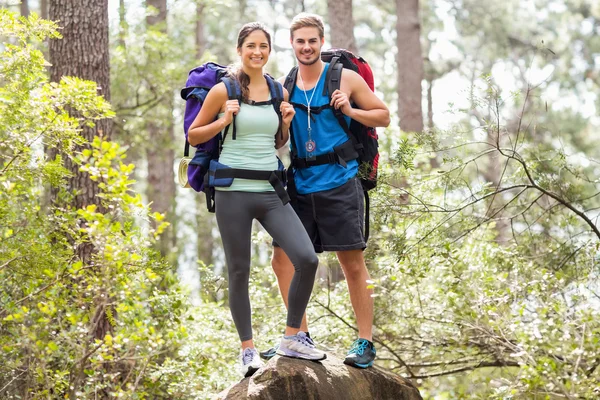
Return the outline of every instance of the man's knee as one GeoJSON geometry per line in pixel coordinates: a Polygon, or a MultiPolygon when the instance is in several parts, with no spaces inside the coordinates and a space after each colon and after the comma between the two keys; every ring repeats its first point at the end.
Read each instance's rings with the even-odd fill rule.
{"type": "Polygon", "coordinates": [[[293,268],[289,259],[285,252],[279,247],[274,247],[271,263],[273,270],[278,277],[280,274],[289,273],[293,268]]]}
{"type": "Polygon", "coordinates": [[[360,276],[366,271],[366,265],[364,259],[363,254],[361,250],[351,250],[349,251],[343,251],[337,252],[338,260],[347,279],[352,279],[353,277],[360,276]]]}

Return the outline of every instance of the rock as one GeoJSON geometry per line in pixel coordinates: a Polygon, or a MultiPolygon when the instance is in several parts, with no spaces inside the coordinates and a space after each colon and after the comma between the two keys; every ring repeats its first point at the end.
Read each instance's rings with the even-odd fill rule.
{"type": "Polygon", "coordinates": [[[320,362],[315,362],[278,356],[270,360],[265,367],[256,372],[251,378],[246,378],[214,397],[220,400],[236,400],[241,399],[264,400],[284,400],[288,399],[305,400],[422,400],[420,393],[410,382],[396,375],[381,370],[375,367],[363,370],[344,365],[340,359],[328,354],[328,358],[320,362]]]}

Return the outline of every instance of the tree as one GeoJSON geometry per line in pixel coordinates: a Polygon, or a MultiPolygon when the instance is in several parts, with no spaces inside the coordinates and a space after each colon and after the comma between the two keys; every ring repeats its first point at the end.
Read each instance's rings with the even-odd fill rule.
{"type": "MultiPolygon", "coordinates": [[[[50,75],[52,82],[60,82],[66,75],[97,82],[99,93],[106,101],[110,100],[109,51],[108,42],[108,19],[107,0],[83,0],[81,6],[75,8],[70,0],[57,0],[50,3],[49,15],[51,19],[58,21],[62,27],[61,33],[64,40],[51,40],[49,50],[51,64],[50,75]]],[[[104,211],[100,196],[102,180],[91,180],[88,173],[80,169],[80,164],[67,149],[51,148],[49,152],[52,159],[59,156],[59,151],[66,167],[70,173],[65,193],[56,187],[50,188],[54,199],[59,204],[64,201],[75,209],[84,209],[90,206],[98,207],[99,211],[104,211]]],[[[97,293],[95,299],[95,314],[89,327],[92,332],[92,337],[98,339],[102,338],[113,329],[109,316],[110,310],[109,301],[105,293],[97,293]]],[[[83,140],[75,150],[75,154],[90,148],[91,144],[97,136],[107,141],[111,138],[112,124],[111,119],[103,119],[96,122],[93,126],[87,125],[82,127],[81,134],[83,140]]],[[[77,253],[83,263],[90,263],[95,249],[91,240],[77,244],[77,253]]],[[[77,111],[73,110],[74,115],[77,116],[77,111]]]]}
{"type": "MultiPolygon", "coordinates": [[[[83,0],[80,6],[75,7],[70,0],[57,0],[51,2],[49,10],[50,19],[60,22],[62,40],[51,40],[49,50],[51,66],[50,71],[51,82],[59,82],[64,76],[72,76],[97,82],[99,93],[105,100],[110,101],[109,51],[108,44],[108,17],[107,0],[83,0]]],[[[97,196],[99,192],[98,183],[90,181],[87,174],[80,171],[79,165],[66,157],[65,164],[71,173],[67,188],[75,194],[71,204],[76,208],[85,208],[86,206],[99,203],[97,196]]],[[[111,119],[104,119],[96,123],[93,127],[87,126],[83,128],[81,134],[87,144],[91,143],[96,135],[107,140],[111,139],[112,127],[111,119]]],[[[91,249],[87,248],[83,255],[89,256],[91,249]]],[[[59,193],[55,190],[55,197],[59,193]]]]}
{"type": "Polygon", "coordinates": [[[47,20],[49,16],[48,15],[49,10],[48,9],[48,0],[40,0],[40,14],[41,18],[47,20]]]}
{"type": "Polygon", "coordinates": [[[205,0],[196,0],[196,14],[195,35],[196,55],[196,59],[199,60],[201,59],[206,48],[207,43],[206,40],[204,18],[204,14],[206,6],[205,4],[205,0]]]}
{"type": "Polygon", "coordinates": [[[342,48],[347,49],[356,54],[358,54],[358,50],[354,34],[354,25],[352,0],[327,0],[328,17],[328,21],[330,28],[330,40],[333,47],[342,48]]]}
{"type": "MultiPolygon", "coordinates": [[[[171,93],[156,93],[163,100],[157,104],[155,111],[160,113],[162,119],[149,118],[147,125],[147,139],[146,154],[148,167],[147,190],[148,197],[152,202],[152,207],[155,211],[167,215],[168,221],[174,221],[175,188],[175,180],[173,164],[175,159],[175,155],[173,147],[174,139],[173,122],[168,116],[172,115],[172,98],[171,93]]],[[[166,37],[167,23],[167,0],[147,0],[146,4],[158,13],[149,14],[146,20],[149,30],[155,30],[166,37]]],[[[167,255],[174,246],[175,237],[172,227],[160,240],[159,244],[162,255],[167,255]]],[[[148,82],[150,91],[153,92],[153,82],[148,82]]],[[[161,64],[165,59],[158,59],[154,61],[161,64]]]]}
{"type": "Polygon", "coordinates": [[[29,9],[28,0],[21,0],[20,8],[20,12],[22,16],[28,16],[30,11],[29,9]]]}
{"type": "Polygon", "coordinates": [[[423,128],[422,97],[423,61],[420,38],[419,0],[396,0],[396,12],[397,56],[396,54],[398,84],[397,88],[398,100],[398,111],[400,119],[400,129],[406,132],[421,132],[423,128]]]}

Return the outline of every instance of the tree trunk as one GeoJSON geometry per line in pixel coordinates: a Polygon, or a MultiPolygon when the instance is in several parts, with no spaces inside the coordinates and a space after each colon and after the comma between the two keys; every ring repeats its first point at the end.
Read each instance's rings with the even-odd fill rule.
{"type": "MultiPolygon", "coordinates": [[[[49,9],[49,19],[60,22],[62,39],[49,40],[49,48],[51,81],[58,83],[63,76],[72,76],[97,82],[99,95],[110,101],[108,0],[81,0],[77,2],[70,0],[52,0],[49,9]]],[[[70,170],[71,176],[67,183],[67,191],[75,193],[70,205],[75,208],[82,208],[95,203],[100,211],[106,211],[101,207],[97,196],[100,192],[97,182],[90,180],[88,174],[80,171],[78,165],[72,162],[68,157],[64,157],[65,167],[70,170]]],[[[104,338],[105,334],[113,330],[107,316],[108,298],[99,295],[92,300],[95,313],[89,327],[90,341],[104,338]]],[[[94,127],[81,126],[81,134],[86,143],[82,147],[87,148],[96,135],[110,140],[112,125],[112,120],[106,119],[96,122],[94,127]]],[[[86,356],[84,355],[82,364],[76,368],[71,377],[71,388],[70,398],[75,398],[83,381],[86,356]]],[[[91,243],[77,248],[78,257],[86,264],[90,265],[92,255],[95,250],[91,243]]],[[[53,199],[57,200],[58,190],[53,188],[51,194],[53,199]]],[[[53,158],[57,156],[57,152],[53,151],[48,155],[53,158]]],[[[106,393],[98,393],[99,398],[105,398],[106,393]]],[[[116,313],[112,309],[114,318],[116,313]]]]}
{"type": "MultiPolygon", "coordinates": [[[[197,257],[207,266],[213,264],[214,260],[213,255],[214,247],[215,243],[212,235],[212,231],[215,226],[215,221],[214,214],[208,213],[206,205],[205,196],[201,193],[196,197],[197,215],[197,257]]],[[[205,24],[204,19],[205,0],[198,0],[197,4],[196,35],[196,58],[200,60],[206,48],[205,24]]]]}
{"type": "Polygon", "coordinates": [[[41,18],[46,20],[49,18],[48,11],[48,0],[40,0],[40,12],[41,18]]]}
{"type": "Polygon", "coordinates": [[[330,38],[332,46],[334,47],[347,49],[356,54],[358,51],[354,34],[354,28],[352,0],[327,0],[328,14],[328,20],[330,28],[330,38]]]}
{"type": "MultiPolygon", "coordinates": [[[[157,109],[157,115],[165,115],[161,120],[155,116],[148,121],[147,128],[148,140],[147,144],[148,176],[147,195],[152,204],[152,210],[167,215],[167,221],[171,222],[171,226],[163,233],[158,244],[161,254],[168,255],[174,246],[175,237],[174,233],[175,197],[176,191],[174,171],[174,164],[175,154],[172,147],[174,140],[174,132],[171,118],[173,105],[170,96],[159,107],[164,107],[167,111],[157,109]]],[[[146,20],[148,27],[157,27],[161,32],[166,32],[167,12],[167,0],[147,0],[145,5],[155,7],[158,11],[157,15],[148,16],[146,20]]]]}
{"type": "Polygon", "coordinates": [[[196,41],[195,45],[196,49],[196,59],[200,60],[206,48],[207,43],[206,38],[204,27],[204,11],[205,5],[204,0],[198,0],[196,8],[196,22],[195,37],[196,41]]]}
{"type": "MultiPolygon", "coordinates": [[[[107,0],[81,0],[76,4],[71,0],[55,0],[50,3],[49,14],[50,19],[59,22],[63,39],[51,40],[49,44],[50,66],[51,81],[58,83],[63,76],[72,76],[97,82],[98,86],[98,94],[110,101],[109,45],[107,0]]],[[[79,171],[79,167],[70,160],[65,158],[66,167],[71,171],[72,175],[68,182],[68,190],[75,191],[75,195],[72,206],[76,208],[83,208],[92,204],[100,205],[97,196],[99,192],[98,183],[92,182],[87,174],[79,171]]],[[[96,135],[109,140],[111,136],[112,122],[109,118],[96,122],[94,127],[82,126],[81,134],[89,144],[96,135]]],[[[53,189],[52,199],[56,199],[57,189],[53,189]]],[[[50,156],[57,156],[56,152],[50,156]]]]}
{"type": "Polygon", "coordinates": [[[20,13],[21,15],[26,17],[29,16],[30,11],[29,8],[28,0],[21,0],[20,9],[20,13]]]}
{"type": "Polygon", "coordinates": [[[396,0],[397,29],[397,37],[398,97],[398,109],[400,120],[400,129],[406,132],[423,132],[422,96],[423,60],[420,39],[419,0],[396,0]]]}
{"type": "Polygon", "coordinates": [[[126,46],[125,39],[128,27],[126,17],[126,11],[125,0],[119,0],[119,45],[123,47],[125,47],[126,46]]]}

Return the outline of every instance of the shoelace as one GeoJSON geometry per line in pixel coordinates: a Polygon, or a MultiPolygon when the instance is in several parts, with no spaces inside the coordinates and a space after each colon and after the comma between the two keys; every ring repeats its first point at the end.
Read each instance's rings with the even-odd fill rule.
{"type": "Polygon", "coordinates": [[[294,340],[303,344],[309,347],[314,348],[314,343],[308,336],[298,334],[294,336],[294,340]]]}
{"type": "Polygon", "coordinates": [[[360,355],[363,355],[364,352],[369,346],[368,340],[360,339],[354,342],[352,347],[348,353],[348,354],[352,354],[352,353],[360,355]]]}
{"type": "Polygon", "coordinates": [[[252,362],[254,358],[254,353],[251,348],[246,348],[248,349],[245,349],[242,356],[243,364],[246,365],[252,362]]]}

